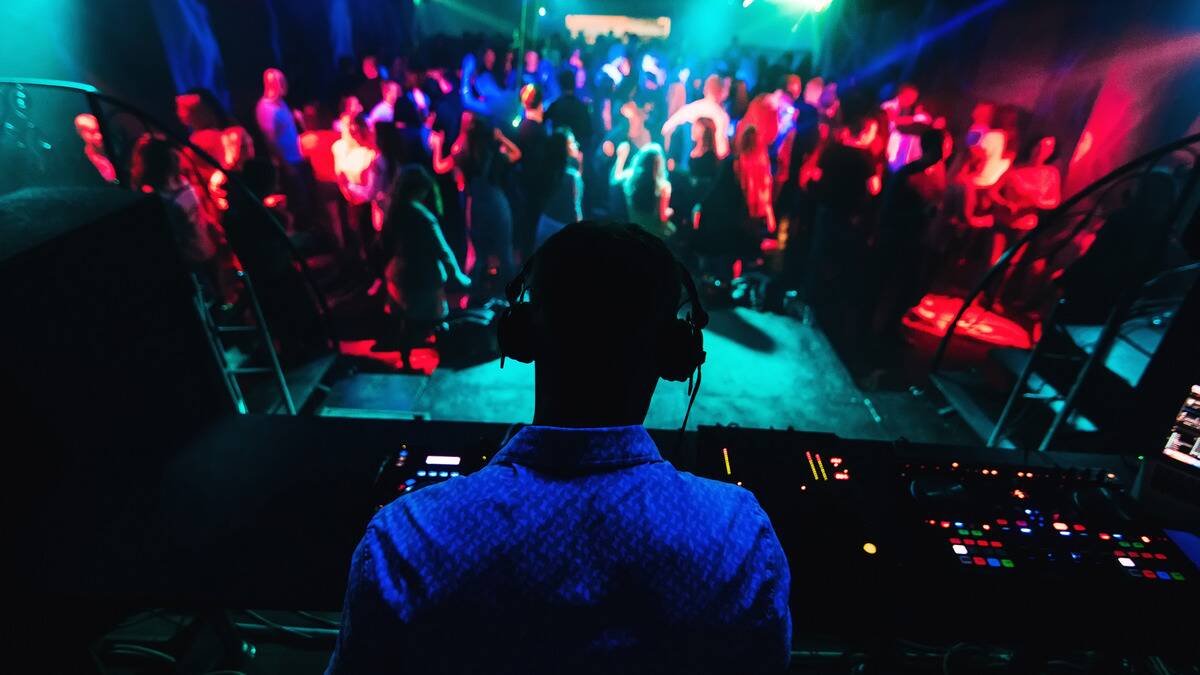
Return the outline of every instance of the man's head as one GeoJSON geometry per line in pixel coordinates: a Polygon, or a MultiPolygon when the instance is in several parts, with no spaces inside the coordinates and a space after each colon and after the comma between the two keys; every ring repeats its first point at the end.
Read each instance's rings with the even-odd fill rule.
{"type": "Polygon", "coordinates": [[[802,94],[802,81],[799,75],[792,73],[784,77],[783,87],[786,92],[791,97],[792,101],[799,101],[802,94]]]}
{"type": "Polygon", "coordinates": [[[394,106],[401,94],[401,87],[398,83],[389,80],[384,82],[382,85],[382,99],[389,104],[394,106]]]}
{"type": "Polygon", "coordinates": [[[706,78],[703,89],[704,97],[714,101],[720,102],[724,100],[725,96],[725,88],[721,78],[717,74],[712,74],[706,78]]]}
{"type": "Polygon", "coordinates": [[[899,86],[897,98],[897,102],[902,109],[908,109],[915,105],[919,97],[919,90],[913,83],[904,83],[899,86]]]}
{"type": "Polygon", "coordinates": [[[527,73],[534,73],[538,72],[540,65],[540,54],[535,50],[526,50],[524,57],[524,68],[527,73]]]}
{"type": "Polygon", "coordinates": [[[373,80],[379,77],[378,59],[376,55],[372,54],[366,54],[362,60],[362,75],[369,80],[373,80]]]}
{"type": "Polygon", "coordinates": [[[277,99],[287,95],[287,82],[286,78],[281,70],[273,68],[269,68],[264,71],[263,76],[263,84],[264,98],[271,99],[277,99]]]}
{"type": "Polygon", "coordinates": [[[567,226],[544,243],[531,262],[525,280],[529,303],[524,339],[515,340],[502,332],[502,349],[518,358],[514,345],[526,345],[536,364],[536,396],[535,423],[562,426],[611,426],[643,423],[657,381],[670,361],[686,350],[687,344],[674,330],[681,297],[681,267],[662,241],[636,225],[603,224],[585,221],[567,226]]]}
{"type": "Polygon", "coordinates": [[[576,71],[570,68],[566,68],[559,71],[556,75],[556,81],[563,95],[571,95],[575,93],[576,89],[576,71]]]}
{"type": "Polygon", "coordinates": [[[542,110],[543,102],[542,94],[540,88],[536,85],[532,84],[528,84],[520,89],[519,96],[523,106],[526,111],[540,112],[542,110]]]}
{"type": "Polygon", "coordinates": [[[86,146],[98,150],[103,150],[103,138],[97,118],[93,115],[89,113],[78,114],[74,119],[74,123],[77,133],[84,142],[86,146]]]}
{"type": "Polygon", "coordinates": [[[817,108],[824,90],[825,84],[822,77],[815,77],[810,79],[804,88],[804,93],[803,97],[805,102],[817,108]]]}

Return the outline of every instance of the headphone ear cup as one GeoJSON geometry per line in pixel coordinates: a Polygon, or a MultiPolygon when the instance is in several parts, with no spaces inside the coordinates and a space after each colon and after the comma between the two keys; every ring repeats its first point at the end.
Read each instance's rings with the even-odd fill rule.
{"type": "Polygon", "coordinates": [[[533,314],[531,304],[524,302],[518,302],[511,305],[500,317],[497,323],[497,340],[502,356],[524,363],[532,363],[536,357],[536,344],[533,327],[533,314]]]}
{"type": "Polygon", "coordinates": [[[659,374],[662,379],[681,382],[689,379],[695,371],[706,360],[706,353],[703,348],[703,333],[689,321],[677,318],[670,321],[663,327],[658,344],[659,374]]]}

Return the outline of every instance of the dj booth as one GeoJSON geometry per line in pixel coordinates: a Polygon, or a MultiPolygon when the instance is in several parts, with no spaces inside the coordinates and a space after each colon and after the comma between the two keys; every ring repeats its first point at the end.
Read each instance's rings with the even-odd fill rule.
{"type": "MultiPolygon", "coordinates": [[[[832,434],[703,426],[677,446],[675,432],[651,432],[667,459],[680,469],[753,491],[776,528],[791,565],[791,604],[797,641],[823,635],[833,638],[981,641],[1049,647],[1105,648],[1127,653],[1168,654],[1197,649],[1190,624],[1200,579],[1195,523],[1154,519],[1128,494],[1142,464],[1120,456],[1047,453],[1025,457],[1011,451],[842,439],[832,434]]],[[[192,611],[215,608],[340,609],[351,552],[376,508],[436,481],[452,481],[483,467],[511,430],[506,425],[266,416],[230,416],[210,425],[160,461],[104,468],[101,462],[68,474],[32,524],[31,543],[40,553],[22,575],[51,605],[174,608],[192,611]]]]}

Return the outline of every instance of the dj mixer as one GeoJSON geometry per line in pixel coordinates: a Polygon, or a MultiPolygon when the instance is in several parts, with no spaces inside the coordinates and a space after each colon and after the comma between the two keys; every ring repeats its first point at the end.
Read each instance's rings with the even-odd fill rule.
{"type": "MultiPolygon", "coordinates": [[[[1117,456],[1039,454],[1026,459],[1011,451],[842,439],[834,435],[727,427],[701,427],[695,437],[694,458],[674,465],[707,478],[733,483],[753,492],[773,524],[790,562],[793,622],[797,635],[887,635],[914,640],[1005,640],[1036,645],[1114,645],[1160,653],[1192,643],[1184,617],[1195,612],[1200,576],[1195,562],[1176,543],[1177,534],[1143,515],[1126,492],[1138,468],[1117,456]]],[[[454,480],[485,467],[499,440],[471,437],[456,445],[407,443],[383,467],[372,498],[375,508],[434,483],[454,480]]]]}

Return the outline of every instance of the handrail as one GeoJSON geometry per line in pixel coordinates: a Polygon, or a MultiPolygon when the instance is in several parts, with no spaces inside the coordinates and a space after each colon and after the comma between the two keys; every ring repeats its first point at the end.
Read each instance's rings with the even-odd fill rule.
{"type": "Polygon", "coordinates": [[[1000,256],[998,260],[988,269],[980,280],[964,298],[961,306],[947,327],[933,358],[930,368],[930,374],[938,372],[957,325],[978,295],[983,292],[1001,271],[1005,270],[1019,250],[1035,238],[1049,229],[1052,224],[1057,225],[1060,218],[1083,200],[1145,164],[1154,163],[1173,152],[1200,142],[1200,134],[1192,134],[1162,146],[1142,155],[1111,171],[1066,200],[1039,221],[1037,225],[1024,234],[1000,256]]]}
{"type": "Polygon", "coordinates": [[[105,151],[113,158],[110,137],[105,128],[106,121],[103,115],[97,114],[100,110],[97,101],[106,103],[133,115],[148,127],[155,128],[169,140],[188,149],[209,166],[225,173],[229,184],[244,194],[263,213],[285,241],[292,258],[299,266],[306,284],[317,301],[328,342],[333,345],[333,332],[330,325],[330,312],[326,298],[313,279],[309,267],[292,242],[284,227],[275,216],[240,178],[227,172],[221,164],[204,150],[173,130],[154,116],[131,103],[107,94],[88,84],[56,79],[0,77],[0,86],[32,86],[71,91],[81,94],[87,99],[91,112],[96,116],[105,145],[105,151]]]}

